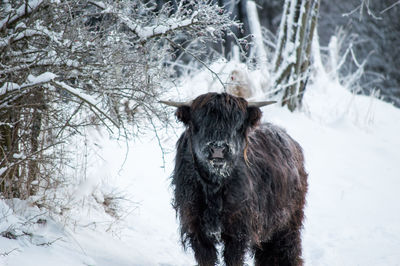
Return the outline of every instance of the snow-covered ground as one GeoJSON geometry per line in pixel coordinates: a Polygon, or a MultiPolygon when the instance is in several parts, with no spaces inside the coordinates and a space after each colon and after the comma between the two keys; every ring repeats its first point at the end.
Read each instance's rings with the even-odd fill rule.
{"type": "MultiPolygon", "coordinates": [[[[304,257],[307,265],[400,265],[400,110],[387,103],[369,97],[352,95],[322,72],[309,88],[304,98],[304,111],[292,113],[278,106],[263,107],[263,119],[281,125],[303,146],[306,158],[306,166],[309,173],[309,191],[307,198],[306,218],[303,234],[304,257]]],[[[98,187],[109,183],[131,201],[121,204],[126,210],[121,220],[114,222],[98,209],[77,206],[74,219],[78,223],[64,227],[58,219],[53,220],[37,208],[17,200],[10,202],[0,201],[0,232],[14,232],[18,239],[0,238],[0,265],[19,266],[76,265],[117,266],[134,265],[149,266],[196,265],[191,252],[185,253],[180,246],[177,221],[171,205],[171,193],[169,177],[172,171],[174,156],[173,151],[165,155],[165,168],[157,140],[150,134],[130,145],[130,152],[122,170],[121,165],[125,158],[125,147],[98,135],[92,140],[101,145],[102,160],[91,166],[87,181],[82,184],[76,196],[89,195],[98,187]]],[[[181,98],[188,98],[207,91],[212,81],[210,73],[205,72],[183,84],[180,92],[181,98]]],[[[166,149],[172,151],[178,136],[172,131],[162,137],[166,149]]],[[[265,82],[259,72],[249,72],[255,90],[265,82]]],[[[229,65],[224,72],[229,73],[229,65]]]]}

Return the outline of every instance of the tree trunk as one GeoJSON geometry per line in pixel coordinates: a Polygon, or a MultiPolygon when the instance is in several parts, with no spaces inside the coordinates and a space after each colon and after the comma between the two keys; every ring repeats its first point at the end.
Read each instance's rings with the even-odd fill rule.
{"type": "Polygon", "coordinates": [[[247,13],[252,19],[249,21],[249,25],[250,31],[253,36],[255,47],[251,54],[251,57],[254,57],[256,62],[259,67],[264,68],[265,68],[267,61],[267,55],[265,50],[264,47],[260,21],[258,15],[257,11],[257,7],[254,1],[247,1],[247,8],[246,6],[247,13]]]}
{"type": "Polygon", "coordinates": [[[274,86],[283,90],[282,105],[287,106],[289,110],[293,111],[301,106],[309,71],[312,39],[313,39],[317,20],[319,5],[319,0],[286,0],[285,2],[276,51],[274,58],[275,82],[274,86]]]}
{"type": "MultiPolygon", "coordinates": [[[[0,120],[2,123],[0,126],[0,151],[1,155],[0,166],[0,194],[6,198],[12,198],[20,196],[20,192],[17,184],[20,180],[20,172],[19,165],[15,163],[17,160],[14,155],[19,154],[19,146],[18,146],[20,127],[20,123],[19,123],[21,116],[20,111],[13,108],[6,108],[9,110],[0,113],[0,120]]],[[[15,104],[18,105],[19,101],[15,102],[15,104]]]]}

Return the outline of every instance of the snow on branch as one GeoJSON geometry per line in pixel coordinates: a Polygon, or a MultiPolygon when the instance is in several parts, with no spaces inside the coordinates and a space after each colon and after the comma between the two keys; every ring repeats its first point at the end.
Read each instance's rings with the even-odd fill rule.
{"type": "Polygon", "coordinates": [[[58,76],[50,72],[46,72],[36,77],[32,75],[28,76],[29,83],[27,83],[20,85],[13,83],[6,82],[0,89],[0,95],[6,94],[6,93],[18,90],[20,91],[40,86],[49,83],[58,88],[66,91],[72,95],[76,97],[87,104],[98,112],[105,117],[117,127],[119,127],[117,122],[116,122],[103,110],[97,105],[99,105],[93,97],[74,88],[70,86],[63,82],[53,80],[58,76]]]}
{"type": "Polygon", "coordinates": [[[103,14],[111,14],[115,16],[133,33],[142,41],[147,41],[147,40],[195,27],[197,29],[201,28],[207,30],[202,32],[202,34],[219,35],[221,34],[222,30],[228,30],[230,26],[240,27],[239,23],[232,21],[222,8],[217,5],[210,2],[198,2],[192,1],[186,4],[180,4],[177,10],[173,12],[168,8],[166,7],[168,4],[163,5],[162,12],[165,17],[160,16],[156,19],[156,23],[151,21],[150,25],[145,25],[147,21],[136,18],[132,18],[132,14],[125,12],[115,12],[113,6],[105,4],[104,2],[90,0],[89,3],[101,9],[103,14]],[[196,7],[191,12],[189,7],[196,7]]]}
{"type": "MultiPolygon", "coordinates": [[[[369,0],[366,3],[366,0],[361,0],[360,5],[359,5],[355,8],[349,12],[347,13],[342,14],[342,16],[347,17],[351,16],[353,14],[358,11],[359,11],[359,21],[362,21],[364,9],[364,5],[367,11],[367,14],[377,20],[382,20],[382,17],[379,17],[374,14],[371,10],[369,4],[369,0]]],[[[383,12],[382,10],[381,13],[383,12]]]]}
{"type": "Polygon", "coordinates": [[[191,19],[185,19],[181,21],[176,21],[172,19],[166,21],[165,25],[161,25],[149,26],[141,28],[138,24],[136,30],[137,35],[142,39],[147,39],[152,38],[180,29],[187,27],[194,24],[198,22],[197,18],[196,17],[198,13],[196,12],[195,11],[191,19]]]}
{"type": "Polygon", "coordinates": [[[39,179],[50,187],[60,180],[52,178],[57,165],[71,149],[60,155],[56,148],[46,151],[52,160],[26,160],[4,172],[4,165],[16,160],[14,154],[30,154],[54,143],[58,143],[65,148],[72,135],[83,134],[82,129],[100,124],[112,133],[111,127],[117,126],[119,136],[127,139],[141,136],[144,130],[158,130],[171,125],[171,114],[155,103],[166,94],[172,85],[171,78],[177,76],[177,71],[169,62],[180,62],[180,56],[186,53],[191,55],[208,68],[209,55],[211,42],[216,42],[233,33],[230,27],[239,27],[239,23],[232,20],[230,14],[211,0],[199,1],[195,0],[177,1],[175,6],[170,0],[165,5],[155,7],[156,1],[66,0],[9,0],[1,7],[0,22],[0,119],[2,134],[9,136],[10,142],[0,147],[4,160],[0,162],[1,175],[0,186],[5,185],[6,197],[12,198],[21,195],[34,195],[40,188],[36,184],[39,179]],[[23,166],[28,171],[16,171],[23,166]],[[37,169],[48,169],[44,174],[37,169]],[[21,185],[21,179],[29,180],[21,185]],[[66,139],[64,145],[59,139],[66,139]],[[18,135],[22,138],[11,138],[18,135]]]}
{"type": "Polygon", "coordinates": [[[53,85],[68,92],[69,93],[78,98],[89,105],[89,107],[93,108],[105,117],[111,122],[118,128],[119,124],[110,117],[105,111],[100,108],[93,97],[80,91],[79,90],[72,87],[63,82],[56,81],[52,80],[51,83],[53,85]]]}
{"type": "Polygon", "coordinates": [[[386,8],[379,12],[382,14],[386,12],[394,7],[399,4],[400,4],[400,0],[396,2],[386,8]]]}
{"type": "Polygon", "coordinates": [[[39,86],[47,83],[52,80],[56,77],[56,75],[50,72],[46,72],[36,77],[30,75],[29,83],[24,83],[26,84],[19,85],[15,83],[6,82],[1,88],[0,86],[0,95],[2,95],[8,92],[14,91],[17,90],[23,90],[39,86]]]}
{"type": "Polygon", "coordinates": [[[5,18],[0,21],[0,31],[4,30],[6,28],[10,25],[14,23],[23,17],[24,17],[30,14],[36,10],[44,1],[42,0],[31,0],[26,2],[13,12],[10,12],[8,17],[5,18]],[[15,13],[12,15],[10,14],[15,13]]]}
{"type": "Polygon", "coordinates": [[[17,33],[0,40],[0,48],[3,48],[7,46],[11,43],[17,41],[18,41],[24,38],[39,35],[47,36],[46,34],[41,31],[37,30],[24,30],[24,31],[17,33]]]}
{"type": "MultiPolygon", "coordinates": [[[[11,163],[7,163],[6,162],[5,167],[0,168],[0,176],[8,170],[13,168],[13,167],[23,163],[28,160],[33,160],[35,157],[37,155],[44,151],[49,149],[62,143],[64,143],[64,141],[59,141],[32,153],[27,155],[21,156],[22,155],[16,156],[15,155],[17,154],[14,154],[14,158],[17,159],[17,160],[11,163]]],[[[3,163],[5,161],[0,161],[0,163],[3,163]]]]}

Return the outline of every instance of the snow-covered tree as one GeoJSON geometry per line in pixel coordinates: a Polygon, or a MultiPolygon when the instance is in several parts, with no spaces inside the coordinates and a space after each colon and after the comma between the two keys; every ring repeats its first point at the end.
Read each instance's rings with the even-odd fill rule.
{"type": "Polygon", "coordinates": [[[168,62],[173,59],[179,47],[192,55],[201,54],[204,50],[204,44],[222,39],[223,32],[230,31],[231,26],[238,26],[223,9],[209,1],[180,1],[176,6],[168,3],[156,9],[157,1],[135,1],[87,0],[83,1],[29,0],[4,0],[0,6],[0,194],[4,197],[26,198],[42,190],[58,185],[61,181],[57,178],[68,163],[66,151],[71,151],[68,142],[71,136],[79,134],[88,126],[104,126],[119,136],[128,137],[139,135],[144,127],[156,127],[157,121],[166,122],[168,117],[157,101],[170,84],[164,81],[174,75],[172,68],[168,67],[168,62]]]}
{"type": "Polygon", "coordinates": [[[317,21],[319,6],[319,0],[286,0],[284,5],[282,18],[279,30],[277,45],[273,61],[274,69],[274,87],[278,90],[283,90],[282,104],[287,106],[291,111],[295,110],[301,103],[308,77],[308,70],[310,65],[311,47],[317,21]]]}
{"type": "Polygon", "coordinates": [[[359,68],[361,63],[366,60],[364,67],[363,75],[357,80],[358,84],[356,92],[369,95],[375,90],[379,89],[383,98],[400,106],[400,32],[400,21],[398,17],[400,10],[400,5],[399,1],[393,0],[371,1],[363,0],[340,0],[338,1],[322,1],[321,5],[319,25],[319,33],[320,41],[322,46],[327,46],[332,35],[338,35],[342,36],[341,54],[346,54],[346,51],[351,49],[339,70],[341,75],[345,77],[354,72],[359,68]]]}

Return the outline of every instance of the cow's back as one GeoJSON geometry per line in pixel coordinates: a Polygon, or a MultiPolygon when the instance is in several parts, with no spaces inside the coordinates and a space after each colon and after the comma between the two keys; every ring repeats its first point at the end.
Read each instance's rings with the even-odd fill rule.
{"type": "Polygon", "coordinates": [[[299,144],[288,135],[284,129],[269,123],[262,125],[250,133],[248,137],[249,143],[247,153],[249,174],[253,181],[255,191],[255,203],[259,205],[259,223],[263,225],[263,231],[266,238],[270,237],[270,232],[274,231],[287,224],[293,219],[302,219],[302,213],[305,202],[305,195],[307,191],[307,174],[304,168],[304,159],[302,149],[299,144]],[[301,213],[297,212],[301,209],[301,213]],[[295,217],[296,215],[301,217],[295,217]]]}

